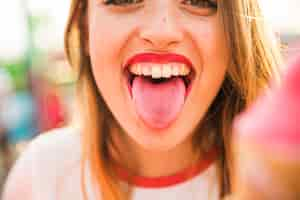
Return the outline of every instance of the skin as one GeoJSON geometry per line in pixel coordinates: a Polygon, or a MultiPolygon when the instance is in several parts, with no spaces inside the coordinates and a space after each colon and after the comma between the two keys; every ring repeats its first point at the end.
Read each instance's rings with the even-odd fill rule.
{"type": "MultiPolygon", "coordinates": [[[[123,8],[104,5],[102,0],[89,0],[88,16],[89,42],[88,50],[91,58],[92,69],[99,91],[118,122],[125,131],[123,132],[115,128],[112,134],[121,152],[126,152],[122,156],[126,161],[125,165],[140,175],[150,177],[167,175],[172,174],[189,166],[201,157],[201,152],[195,153],[192,148],[192,142],[191,138],[197,125],[202,119],[218,92],[224,79],[227,67],[229,51],[223,38],[224,32],[218,11],[211,9],[201,8],[178,1],[170,0],[159,1],[153,0],[147,0],[140,6],[133,5],[127,8],[123,8]],[[189,58],[195,67],[196,75],[192,89],[182,109],[177,118],[168,128],[156,130],[149,128],[137,115],[133,101],[130,97],[122,67],[131,56],[144,52],[151,52],[160,53],[165,52],[181,54],[189,58]]],[[[121,158],[116,158],[121,162],[121,158]]]]}

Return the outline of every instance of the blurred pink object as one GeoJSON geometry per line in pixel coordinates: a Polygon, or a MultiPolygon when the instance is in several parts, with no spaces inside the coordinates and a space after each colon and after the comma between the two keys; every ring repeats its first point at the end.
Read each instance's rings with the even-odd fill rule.
{"type": "Polygon", "coordinates": [[[282,85],[278,87],[274,87],[267,93],[263,96],[259,98],[257,102],[247,110],[247,111],[237,118],[234,127],[238,133],[238,137],[245,137],[258,143],[263,144],[266,148],[271,147],[273,152],[276,150],[288,156],[294,157],[300,154],[300,55],[296,59],[291,62],[286,69],[287,70],[283,77],[282,85]]]}

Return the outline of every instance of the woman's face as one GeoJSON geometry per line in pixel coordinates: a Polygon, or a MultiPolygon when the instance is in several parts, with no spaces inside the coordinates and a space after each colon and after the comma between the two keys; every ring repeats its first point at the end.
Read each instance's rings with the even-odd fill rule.
{"type": "Polygon", "coordinates": [[[170,149],[183,142],[190,136],[205,114],[218,92],[224,79],[228,61],[228,51],[224,35],[224,31],[217,8],[218,0],[101,0],[89,0],[88,22],[89,30],[89,51],[92,65],[92,69],[97,85],[102,96],[115,117],[130,138],[147,149],[164,150],[170,149]],[[129,60],[133,61],[127,66],[129,60]]]}

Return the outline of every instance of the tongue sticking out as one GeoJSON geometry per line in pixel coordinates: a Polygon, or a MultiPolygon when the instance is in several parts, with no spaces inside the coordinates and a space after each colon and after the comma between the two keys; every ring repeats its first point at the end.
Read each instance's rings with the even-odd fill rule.
{"type": "Polygon", "coordinates": [[[171,78],[170,80],[160,83],[154,83],[150,80],[144,77],[139,76],[134,79],[132,86],[132,94],[138,115],[140,116],[147,125],[153,128],[165,128],[173,122],[177,116],[181,109],[184,103],[186,91],[186,88],[183,80],[179,77],[171,78]]]}

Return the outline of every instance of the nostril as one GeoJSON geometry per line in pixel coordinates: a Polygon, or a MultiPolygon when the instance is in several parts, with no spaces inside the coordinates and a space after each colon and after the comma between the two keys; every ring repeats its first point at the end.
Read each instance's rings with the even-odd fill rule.
{"type": "Polygon", "coordinates": [[[184,39],[184,32],[178,26],[176,22],[176,19],[172,20],[164,20],[167,18],[163,18],[162,23],[160,24],[153,24],[148,27],[145,29],[141,30],[139,34],[139,38],[145,43],[152,46],[155,51],[165,52],[173,47],[180,44],[184,39]]]}

